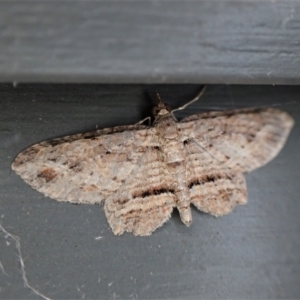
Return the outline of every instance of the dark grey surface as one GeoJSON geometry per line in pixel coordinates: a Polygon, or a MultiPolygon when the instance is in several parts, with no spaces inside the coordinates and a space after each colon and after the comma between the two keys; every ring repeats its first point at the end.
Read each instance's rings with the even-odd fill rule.
{"type": "MultiPolygon", "coordinates": [[[[300,121],[299,86],[208,86],[207,91],[201,100],[177,115],[183,117],[204,110],[257,106],[276,106],[291,113],[297,122],[286,145],[278,157],[266,166],[246,176],[249,193],[249,203],[234,210],[232,214],[217,219],[193,209],[193,222],[189,229],[181,223],[177,212],[173,213],[171,220],[149,237],[138,238],[128,233],[118,238],[113,235],[106,221],[102,207],[95,205],[74,205],[55,201],[45,197],[23,182],[9,167],[16,155],[31,144],[52,138],[102,127],[134,123],[146,116],[151,103],[144,92],[158,90],[164,100],[175,107],[192,98],[201,86],[185,85],[144,86],[140,85],[21,85],[15,88],[11,85],[0,85],[0,222],[10,232],[20,237],[22,251],[29,283],[43,294],[53,299],[217,299],[223,298],[230,299],[283,299],[300,297],[300,199],[300,187],[299,183],[300,167],[299,141],[300,121]]],[[[17,254],[14,243],[0,232],[0,261],[9,277],[0,270],[0,299],[40,299],[23,286],[17,254]]]]}
{"type": "Polygon", "coordinates": [[[292,0],[262,1],[252,0],[245,1],[231,0],[179,1],[151,0],[137,1],[65,1],[41,0],[29,1],[0,1],[0,82],[50,82],[141,83],[195,83],[300,84],[300,2],[292,0]]]}

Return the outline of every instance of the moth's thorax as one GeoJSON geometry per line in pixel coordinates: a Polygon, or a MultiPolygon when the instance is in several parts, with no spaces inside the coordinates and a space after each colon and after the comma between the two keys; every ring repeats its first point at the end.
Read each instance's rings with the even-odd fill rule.
{"type": "Polygon", "coordinates": [[[172,167],[171,173],[176,173],[181,172],[182,167],[178,163],[185,161],[184,147],[180,137],[180,133],[178,130],[177,122],[170,113],[167,115],[159,117],[155,125],[157,134],[160,138],[160,144],[162,151],[165,155],[165,160],[166,164],[177,164],[177,167],[172,167]]]}
{"type": "Polygon", "coordinates": [[[170,112],[169,114],[161,115],[157,116],[157,118],[155,124],[156,129],[158,134],[160,137],[165,139],[170,140],[174,139],[178,137],[177,124],[176,119],[175,121],[173,117],[170,112]]]}

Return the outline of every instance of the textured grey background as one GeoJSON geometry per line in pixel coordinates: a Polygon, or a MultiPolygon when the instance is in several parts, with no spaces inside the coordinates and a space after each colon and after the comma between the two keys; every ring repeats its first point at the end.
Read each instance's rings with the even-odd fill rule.
{"type": "Polygon", "coordinates": [[[18,0],[0,2],[0,82],[49,82],[142,83],[199,83],[300,84],[300,2],[293,0],[244,0],[168,1],[164,0],[148,1],[89,1],[18,0]]]}
{"type": "MultiPolygon", "coordinates": [[[[159,85],[155,86],[137,85],[30,85],[14,86],[10,85],[0,85],[0,222],[10,232],[20,237],[22,251],[29,283],[51,299],[225,299],[275,299],[300,298],[300,215],[299,186],[300,164],[299,144],[300,122],[299,86],[232,86],[218,85],[208,86],[207,91],[201,100],[178,114],[179,118],[205,110],[235,108],[254,106],[275,106],[290,112],[296,120],[296,124],[286,145],[278,157],[266,166],[246,176],[249,192],[249,204],[236,208],[232,214],[217,219],[193,209],[193,222],[189,229],[181,223],[177,212],[173,213],[171,220],[149,237],[137,238],[130,234],[117,237],[113,235],[107,223],[101,206],[60,203],[45,197],[28,186],[10,169],[10,164],[18,153],[33,143],[60,136],[110,126],[134,123],[148,115],[151,103],[145,92],[158,90],[164,100],[175,107],[193,97],[201,86],[187,85],[159,85]]],[[[41,299],[23,286],[15,244],[0,232],[0,261],[8,277],[0,269],[0,299],[41,299]]]]}

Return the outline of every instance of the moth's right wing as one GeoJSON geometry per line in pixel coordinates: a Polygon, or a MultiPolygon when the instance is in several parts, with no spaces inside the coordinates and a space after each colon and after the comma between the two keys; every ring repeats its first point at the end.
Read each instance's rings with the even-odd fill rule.
{"type": "Polygon", "coordinates": [[[217,162],[233,170],[240,172],[249,172],[267,163],[277,155],[284,145],[294,123],[292,117],[285,112],[278,109],[272,108],[254,109],[243,109],[230,111],[210,112],[191,116],[184,119],[179,124],[182,135],[188,140],[193,140],[217,162]]]}
{"type": "Polygon", "coordinates": [[[33,145],[19,154],[12,165],[12,169],[26,182],[38,191],[51,198],[61,201],[67,201],[73,203],[99,203],[113,193],[117,191],[126,180],[142,156],[153,141],[153,129],[142,125],[134,125],[130,126],[123,126],[94,131],[89,133],[73,135],[48,141],[33,145]]]}
{"type": "Polygon", "coordinates": [[[186,151],[186,172],[188,187],[190,189],[191,201],[198,209],[216,216],[220,216],[229,213],[238,204],[245,204],[247,200],[246,182],[242,173],[251,171],[265,164],[277,155],[283,146],[294,123],[292,118],[285,112],[272,108],[265,109],[246,109],[231,111],[205,113],[191,116],[185,119],[178,125],[186,151]]]}

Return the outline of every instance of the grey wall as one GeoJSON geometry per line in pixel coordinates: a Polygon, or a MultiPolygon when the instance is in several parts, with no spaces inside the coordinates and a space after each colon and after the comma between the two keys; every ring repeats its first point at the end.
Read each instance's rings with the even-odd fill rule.
{"type": "MultiPolygon", "coordinates": [[[[52,299],[260,299],[300,299],[300,207],[299,194],[300,162],[299,143],[300,123],[299,86],[233,86],[217,85],[209,86],[202,100],[176,115],[180,118],[205,110],[226,109],[254,106],[274,106],[287,111],[294,117],[296,124],[284,148],[272,162],[246,176],[249,194],[249,204],[236,208],[232,214],[217,219],[193,209],[193,224],[188,228],[182,224],[176,211],[172,214],[171,220],[149,237],[137,238],[130,234],[117,237],[113,235],[106,221],[102,207],[95,205],[74,205],[55,201],[43,196],[21,180],[10,168],[10,164],[18,153],[33,143],[56,137],[115,125],[132,124],[148,115],[151,103],[145,94],[146,90],[158,90],[165,101],[176,107],[194,96],[200,86],[186,85],[158,85],[154,86],[136,85],[31,85],[14,86],[10,85],[0,85],[0,207],[0,224],[10,232],[19,237],[29,283],[40,292],[52,299]]],[[[7,275],[0,270],[0,299],[40,299],[23,285],[15,243],[0,231],[0,261],[7,275]]]]}

